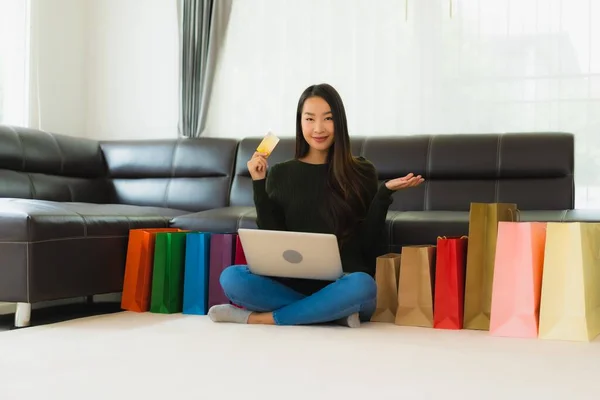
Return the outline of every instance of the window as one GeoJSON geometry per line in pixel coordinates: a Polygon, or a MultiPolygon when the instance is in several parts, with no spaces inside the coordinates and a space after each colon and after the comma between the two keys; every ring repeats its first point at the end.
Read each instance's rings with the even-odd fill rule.
{"type": "Polygon", "coordinates": [[[443,28],[443,37],[449,45],[433,51],[447,50],[440,74],[444,79],[440,86],[452,88],[449,95],[434,93],[437,97],[447,100],[446,107],[451,110],[443,123],[454,122],[455,131],[490,132],[544,132],[563,131],[575,134],[575,208],[598,208],[600,203],[600,133],[600,28],[595,23],[600,16],[600,2],[589,0],[453,0],[455,7],[453,19],[446,14],[437,21],[443,28]],[[460,99],[461,89],[468,95],[460,99]]]}
{"type": "Polygon", "coordinates": [[[28,60],[28,23],[29,1],[19,0],[1,0],[0,5],[0,123],[5,124],[26,126],[27,124],[28,60]]]}

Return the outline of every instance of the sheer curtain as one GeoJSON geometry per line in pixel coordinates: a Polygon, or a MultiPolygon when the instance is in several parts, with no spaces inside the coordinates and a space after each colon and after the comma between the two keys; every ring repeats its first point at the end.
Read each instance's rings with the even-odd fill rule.
{"type": "Polygon", "coordinates": [[[28,79],[27,75],[28,53],[28,32],[29,2],[24,0],[1,0],[0,5],[0,124],[27,125],[27,89],[28,79]]]}
{"type": "MultiPolygon", "coordinates": [[[[28,82],[27,75],[28,53],[28,45],[27,40],[28,36],[29,2],[24,0],[1,0],[0,5],[0,124],[4,124],[22,126],[27,125],[28,112],[27,99],[27,88],[28,82]]],[[[0,303],[0,315],[7,314],[15,312],[15,305],[11,303],[0,303]]]]}
{"type": "Polygon", "coordinates": [[[576,207],[581,208],[600,207],[600,74],[600,24],[600,1],[592,0],[385,0],[374,2],[367,0],[254,0],[234,2],[227,40],[217,72],[205,135],[235,137],[261,135],[271,130],[280,135],[293,135],[296,102],[303,89],[313,83],[328,81],[339,90],[346,106],[351,135],[403,135],[425,133],[476,133],[554,131],[573,132],[576,136],[576,207]]]}

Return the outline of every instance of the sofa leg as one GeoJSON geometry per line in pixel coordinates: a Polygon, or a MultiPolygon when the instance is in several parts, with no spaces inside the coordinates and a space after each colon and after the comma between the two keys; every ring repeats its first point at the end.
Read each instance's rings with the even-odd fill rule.
{"type": "Polygon", "coordinates": [[[94,304],[94,296],[92,295],[88,295],[90,296],[86,296],[86,304],[89,305],[94,304]]]}
{"type": "Polygon", "coordinates": [[[15,314],[15,327],[17,328],[26,327],[30,325],[31,311],[32,307],[31,303],[17,303],[17,306],[15,314]]]}

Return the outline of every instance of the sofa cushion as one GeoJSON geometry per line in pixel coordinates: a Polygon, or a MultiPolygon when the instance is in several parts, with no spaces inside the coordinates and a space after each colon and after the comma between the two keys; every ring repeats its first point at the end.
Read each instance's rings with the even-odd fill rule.
{"type": "MultiPolygon", "coordinates": [[[[383,242],[379,252],[400,252],[402,245],[435,244],[438,236],[459,236],[468,235],[469,222],[469,211],[390,211],[387,215],[383,242]]],[[[236,232],[238,228],[256,229],[256,213],[254,207],[227,207],[178,216],[171,221],[171,226],[182,229],[198,231],[215,232],[236,232]]],[[[600,212],[596,211],[575,210],[552,210],[548,211],[520,211],[520,221],[529,222],[593,221],[600,221],[600,212]]]]}
{"type": "Polygon", "coordinates": [[[390,246],[388,251],[395,252],[400,252],[402,246],[409,245],[436,244],[438,236],[460,236],[468,234],[468,228],[469,212],[459,211],[408,211],[404,212],[390,211],[388,215],[390,246]]]}
{"type": "Polygon", "coordinates": [[[46,174],[60,176],[69,176],[87,178],[99,178],[105,176],[106,169],[98,142],[93,140],[51,133],[23,127],[0,125],[0,169],[46,174]]]}
{"type": "Polygon", "coordinates": [[[362,155],[374,163],[382,180],[403,176],[411,172],[425,176],[425,183],[417,188],[395,192],[391,210],[404,211],[468,211],[470,202],[515,202],[524,210],[556,210],[574,208],[574,135],[565,133],[511,133],[501,134],[414,135],[395,137],[373,137],[364,141],[362,155]]]}
{"type": "MultiPolygon", "coordinates": [[[[363,156],[375,164],[381,180],[396,178],[411,172],[423,175],[426,179],[424,184],[414,189],[396,192],[390,209],[398,211],[468,211],[470,202],[516,202],[522,210],[556,210],[572,208],[574,204],[574,163],[573,154],[574,138],[572,134],[562,133],[512,133],[498,134],[414,135],[395,137],[352,137],[352,154],[363,156]]],[[[231,191],[230,206],[252,206],[252,185],[246,164],[260,142],[260,138],[246,138],[239,142],[231,191]]],[[[270,166],[294,157],[295,138],[284,137],[269,159],[270,166]]]]}
{"type": "Polygon", "coordinates": [[[594,223],[600,222],[600,210],[594,209],[596,210],[586,209],[582,209],[578,210],[564,210],[564,216],[562,221],[567,222],[596,222],[594,223]]]}
{"type": "Polygon", "coordinates": [[[30,242],[85,238],[103,236],[127,236],[129,229],[148,227],[166,227],[172,217],[186,213],[185,211],[153,207],[108,204],[64,203],[38,200],[16,199],[0,199],[0,241],[30,242]]]}
{"type": "Polygon", "coordinates": [[[104,203],[109,200],[110,188],[105,178],[106,168],[98,142],[92,140],[49,133],[32,129],[0,125],[0,197],[13,198],[27,198],[54,201],[104,203]]]}
{"type": "Polygon", "coordinates": [[[217,233],[235,233],[239,228],[256,229],[256,212],[254,207],[236,206],[238,207],[226,207],[178,216],[172,219],[171,226],[177,228],[187,230],[217,233]]]}
{"type": "Polygon", "coordinates": [[[134,204],[146,206],[174,208],[194,212],[227,206],[228,202],[237,144],[235,139],[200,138],[194,139],[134,141],[114,141],[102,142],[101,145],[108,167],[109,176],[114,187],[113,202],[123,204],[134,204]]]}
{"type": "MultiPolygon", "coordinates": [[[[228,233],[235,233],[239,228],[250,229],[257,229],[256,220],[256,211],[254,207],[241,207],[229,207],[211,210],[190,214],[182,215],[174,218],[171,222],[171,226],[181,229],[196,231],[228,233]]],[[[383,254],[388,251],[389,237],[391,220],[388,215],[386,227],[378,253],[383,254]]]]}
{"type": "Polygon", "coordinates": [[[79,203],[60,203],[47,201],[14,199],[0,199],[0,301],[23,302],[33,302],[121,291],[126,257],[129,228],[167,227],[171,217],[185,213],[178,210],[120,205],[103,205],[79,203]]]}

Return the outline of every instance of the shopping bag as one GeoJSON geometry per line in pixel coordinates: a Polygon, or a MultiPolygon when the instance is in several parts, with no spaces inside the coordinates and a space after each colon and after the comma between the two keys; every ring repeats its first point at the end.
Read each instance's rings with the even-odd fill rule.
{"type": "Polygon", "coordinates": [[[600,223],[576,223],[547,223],[547,229],[543,271],[539,329],[539,338],[546,339],[581,341],[592,341],[600,332],[600,223]]]}
{"type": "Polygon", "coordinates": [[[546,235],[546,223],[538,222],[500,222],[498,226],[498,233],[495,258],[490,325],[490,334],[494,336],[532,338],[537,338],[542,276],[546,235]]]}
{"type": "Polygon", "coordinates": [[[220,304],[229,304],[230,302],[223,290],[220,283],[220,276],[223,270],[233,264],[234,243],[236,234],[211,234],[210,251],[209,289],[208,298],[208,308],[220,304]]]}
{"type": "Polygon", "coordinates": [[[161,313],[165,314],[178,313],[182,311],[183,293],[183,279],[185,255],[186,236],[188,233],[183,231],[174,233],[157,233],[155,243],[155,253],[153,274],[150,311],[154,313],[161,313]]]}
{"type": "Polygon", "coordinates": [[[454,238],[438,237],[436,251],[436,267],[434,301],[434,328],[441,329],[462,329],[463,323],[464,293],[464,286],[468,238],[464,236],[459,238],[454,238]]]}
{"type": "Polygon", "coordinates": [[[183,299],[183,314],[206,315],[208,310],[208,287],[210,251],[210,241],[211,237],[210,233],[189,233],[186,237],[185,264],[183,299]]]}
{"type": "Polygon", "coordinates": [[[237,235],[236,235],[235,256],[234,264],[237,265],[246,265],[247,263],[242,244],[239,236],[237,235]]]}
{"type": "Polygon", "coordinates": [[[376,310],[371,319],[372,322],[381,322],[394,323],[398,305],[398,282],[401,263],[401,255],[391,253],[376,258],[376,267],[375,278],[377,286],[377,303],[376,310]]]}
{"type": "Polygon", "coordinates": [[[148,312],[150,305],[150,298],[154,255],[155,235],[159,232],[179,232],[178,228],[157,228],[153,229],[133,229],[129,231],[126,261],[121,304],[121,308],[125,310],[137,312],[148,312]]]}
{"type": "Polygon", "coordinates": [[[496,203],[471,203],[469,219],[469,240],[467,256],[464,309],[464,329],[489,330],[493,276],[498,226],[498,221],[515,221],[518,213],[516,204],[496,203]]]}
{"type": "Polygon", "coordinates": [[[433,327],[433,300],[435,256],[436,250],[435,246],[426,245],[424,246],[406,246],[402,248],[402,263],[399,274],[398,295],[398,307],[395,320],[395,325],[410,326],[433,327]]]}

